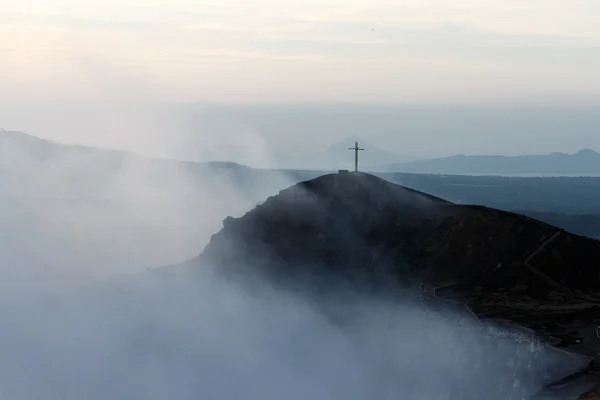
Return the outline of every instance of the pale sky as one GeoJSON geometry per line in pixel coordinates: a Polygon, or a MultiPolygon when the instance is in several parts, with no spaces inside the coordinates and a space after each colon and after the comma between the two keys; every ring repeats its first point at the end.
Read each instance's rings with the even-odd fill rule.
{"type": "Polygon", "coordinates": [[[0,83],[2,90],[19,96],[44,95],[59,87],[66,97],[107,95],[106,81],[138,94],[147,93],[164,100],[239,101],[317,101],[322,100],[377,101],[478,100],[482,99],[529,98],[548,94],[570,97],[600,95],[600,3],[596,0],[322,0],[318,1],[284,0],[207,0],[203,1],[165,0],[71,0],[0,0],[0,83]]]}
{"type": "MultiPolygon", "coordinates": [[[[105,108],[120,104],[138,104],[143,101],[212,102],[318,102],[322,101],[469,104],[599,104],[600,85],[600,0],[318,0],[211,0],[197,1],[175,0],[0,0],[0,105],[4,110],[0,127],[25,129],[30,126],[13,116],[51,106],[61,108],[103,103],[105,108]]],[[[38,126],[36,134],[45,135],[38,126]]]]}

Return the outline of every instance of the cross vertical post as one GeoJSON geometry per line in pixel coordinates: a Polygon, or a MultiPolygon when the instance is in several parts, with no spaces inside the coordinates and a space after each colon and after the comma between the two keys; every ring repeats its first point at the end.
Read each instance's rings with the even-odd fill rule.
{"type": "Polygon", "coordinates": [[[365,150],[364,149],[359,147],[359,143],[357,142],[355,142],[355,146],[353,148],[349,148],[349,150],[354,150],[355,152],[355,170],[353,171],[357,172],[358,170],[358,157],[359,151],[365,150]]]}

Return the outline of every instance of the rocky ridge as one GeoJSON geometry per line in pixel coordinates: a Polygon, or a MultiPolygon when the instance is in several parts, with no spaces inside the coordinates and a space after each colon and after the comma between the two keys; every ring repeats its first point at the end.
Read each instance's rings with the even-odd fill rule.
{"type": "Polygon", "coordinates": [[[429,307],[466,307],[479,322],[512,325],[533,333],[555,347],[592,360],[600,354],[600,241],[575,235],[525,216],[479,206],[459,205],[388,182],[369,174],[345,173],[327,175],[295,185],[270,198],[242,217],[226,219],[222,230],[213,236],[200,258],[226,271],[238,273],[242,270],[258,271],[281,283],[295,282],[301,277],[330,276],[316,290],[327,291],[330,284],[344,279],[359,288],[375,292],[384,288],[420,288],[429,307]]]}
{"type": "Polygon", "coordinates": [[[290,274],[301,268],[319,273],[320,268],[341,272],[354,269],[368,274],[385,264],[399,282],[425,281],[433,285],[452,283],[458,286],[471,287],[475,293],[509,293],[529,296],[532,300],[563,301],[566,296],[593,302],[600,298],[600,270],[596,260],[600,260],[600,242],[568,233],[555,227],[521,215],[478,206],[456,205],[445,200],[393,184],[372,175],[347,173],[327,175],[295,185],[270,198],[240,218],[227,218],[221,231],[214,235],[201,256],[225,267],[240,264],[265,268],[278,273],[282,267],[290,274]]]}

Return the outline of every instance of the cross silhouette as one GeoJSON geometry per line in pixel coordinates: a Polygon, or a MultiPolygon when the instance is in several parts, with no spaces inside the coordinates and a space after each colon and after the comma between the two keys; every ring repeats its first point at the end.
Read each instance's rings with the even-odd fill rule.
{"type": "Polygon", "coordinates": [[[354,150],[355,152],[355,172],[359,171],[358,170],[358,157],[359,151],[365,150],[364,149],[359,147],[359,143],[357,142],[355,142],[355,146],[353,148],[349,148],[349,150],[354,150]]]}

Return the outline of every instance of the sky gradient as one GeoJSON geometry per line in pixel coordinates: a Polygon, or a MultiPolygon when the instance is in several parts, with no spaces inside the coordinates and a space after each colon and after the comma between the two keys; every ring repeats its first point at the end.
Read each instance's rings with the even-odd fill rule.
{"type": "MultiPolygon", "coordinates": [[[[119,109],[128,114],[127,129],[148,129],[171,123],[165,120],[148,122],[149,126],[135,127],[136,115],[143,114],[145,105],[166,102],[191,103],[278,103],[329,102],[517,106],[594,107],[600,104],[600,5],[597,0],[379,0],[324,0],[320,1],[238,0],[171,1],[161,0],[86,0],[26,1],[0,0],[0,128],[31,130],[34,135],[121,147],[124,129],[104,128],[105,137],[85,132],[64,119],[74,115],[95,125],[107,119],[106,110],[119,109]]],[[[581,140],[572,146],[578,148],[594,145],[581,140]]],[[[513,153],[535,152],[535,148],[518,151],[515,145],[513,153]]],[[[491,153],[492,149],[481,148],[475,152],[491,153]]],[[[445,153],[441,147],[434,154],[445,153]]]]}
{"type": "Polygon", "coordinates": [[[25,2],[0,0],[0,23],[1,85],[27,95],[47,95],[49,90],[60,88],[68,98],[107,96],[106,81],[134,94],[147,94],[165,100],[224,101],[379,101],[388,102],[529,100],[550,95],[576,99],[600,95],[600,3],[594,0],[457,0],[452,2],[437,0],[375,0],[371,2],[352,0],[298,1],[259,0],[151,1],[128,0],[126,7],[113,0],[53,1],[34,0],[25,2]]]}

